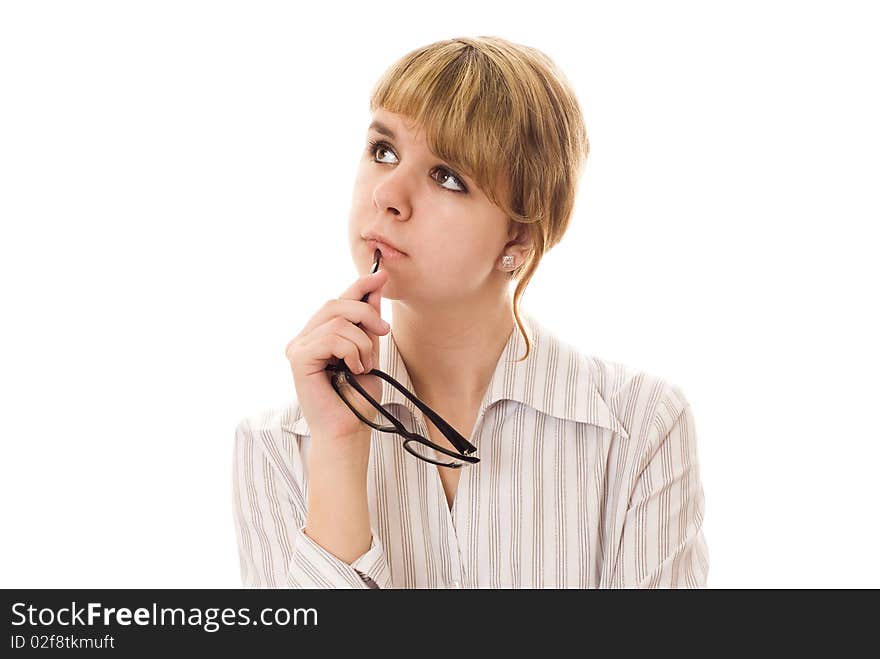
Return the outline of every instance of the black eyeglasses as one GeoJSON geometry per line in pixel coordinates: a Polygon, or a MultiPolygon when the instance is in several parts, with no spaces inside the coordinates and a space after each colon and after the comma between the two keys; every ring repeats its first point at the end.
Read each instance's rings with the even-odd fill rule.
{"type": "Polygon", "coordinates": [[[439,445],[419,434],[408,431],[398,419],[366,392],[343,361],[339,359],[338,363],[329,363],[324,369],[332,373],[331,383],[337,393],[359,419],[371,427],[384,432],[399,434],[404,437],[404,448],[412,455],[433,464],[454,468],[458,468],[479,462],[479,458],[471,455],[477,449],[439,415],[390,375],[378,369],[373,369],[364,374],[374,375],[381,378],[396,388],[415,404],[446,437],[457,451],[439,445]],[[377,410],[389,422],[386,424],[377,423],[363,416],[356,406],[358,394],[377,410]]]}
{"type": "MultiPolygon", "coordinates": [[[[383,432],[399,434],[404,437],[404,448],[412,455],[433,464],[454,468],[458,468],[479,462],[479,458],[471,455],[478,450],[441,417],[405,387],[389,375],[378,369],[372,369],[366,374],[380,377],[396,388],[418,407],[455,447],[456,451],[439,445],[419,434],[408,431],[400,421],[367,393],[357,381],[354,375],[340,358],[327,364],[325,370],[331,372],[331,383],[336,392],[357,417],[369,426],[383,432]],[[359,395],[377,410],[390,424],[383,425],[363,416],[354,404],[359,402],[356,395],[359,395]]],[[[372,273],[377,272],[381,256],[381,250],[375,249],[372,273]]],[[[366,302],[370,295],[362,296],[361,302],[366,302]]]]}

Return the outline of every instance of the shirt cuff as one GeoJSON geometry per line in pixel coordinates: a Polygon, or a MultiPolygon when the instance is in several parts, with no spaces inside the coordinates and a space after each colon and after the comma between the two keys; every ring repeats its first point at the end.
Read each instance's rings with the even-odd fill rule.
{"type": "Polygon", "coordinates": [[[366,552],[349,564],[329,552],[306,534],[304,525],[297,529],[294,539],[294,553],[287,579],[289,588],[351,588],[362,589],[391,588],[391,581],[386,556],[382,545],[375,530],[371,528],[371,546],[366,552]]]}

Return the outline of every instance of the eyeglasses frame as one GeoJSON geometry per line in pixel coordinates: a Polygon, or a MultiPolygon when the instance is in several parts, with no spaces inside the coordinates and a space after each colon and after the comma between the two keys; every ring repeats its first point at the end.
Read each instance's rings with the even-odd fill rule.
{"type": "Polygon", "coordinates": [[[420,434],[408,431],[399,419],[367,393],[344,362],[340,360],[335,363],[328,363],[324,370],[332,372],[331,383],[337,393],[358,418],[371,427],[384,432],[392,432],[404,437],[404,448],[415,457],[440,466],[458,468],[478,463],[480,459],[472,455],[477,449],[437,413],[393,377],[379,369],[372,369],[363,375],[374,375],[386,381],[402,393],[423,412],[456,449],[458,454],[437,444],[420,434]],[[381,426],[362,416],[346,398],[341,390],[344,382],[358,391],[367,401],[392,423],[393,427],[381,426]],[[416,442],[427,446],[462,462],[458,464],[452,464],[435,461],[418,454],[409,446],[411,442],[416,442]]]}

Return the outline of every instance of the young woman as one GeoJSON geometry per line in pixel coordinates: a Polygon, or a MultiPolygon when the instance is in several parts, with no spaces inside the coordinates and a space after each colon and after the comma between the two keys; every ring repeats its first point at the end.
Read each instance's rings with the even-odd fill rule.
{"type": "Polygon", "coordinates": [[[708,552],[702,529],[704,497],[699,475],[694,419],[681,389],[661,378],[583,353],[561,340],[517,304],[545,253],[562,239],[571,217],[578,182],[589,148],[580,107],[564,75],[541,51],[494,37],[447,39],[410,52],[384,72],[370,99],[371,120],[354,187],[348,235],[353,261],[361,277],[319,309],[286,347],[297,396],[289,405],[243,419],[235,431],[234,512],[244,585],[261,587],[442,588],[706,587],[708,552]],[[382,296],[392,301],[390,326],[380,317],[382,296]]]}

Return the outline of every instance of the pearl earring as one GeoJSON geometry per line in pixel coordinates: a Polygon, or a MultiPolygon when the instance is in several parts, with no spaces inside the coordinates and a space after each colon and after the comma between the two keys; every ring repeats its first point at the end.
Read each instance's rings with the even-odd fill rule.
{"type": "Polygon", "coordinates": [[[510,255],[504,255],[502,258],[502,265],[506,268],[510,268],[514,266],[514,256],[510,255]]]}

